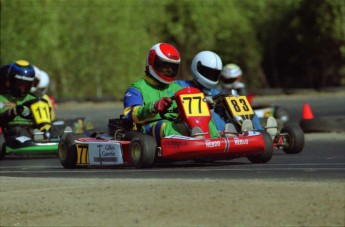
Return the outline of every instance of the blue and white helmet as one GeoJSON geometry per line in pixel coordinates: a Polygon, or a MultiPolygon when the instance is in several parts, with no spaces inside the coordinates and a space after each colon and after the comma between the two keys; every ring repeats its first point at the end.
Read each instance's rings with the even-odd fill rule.
{"type": "Polygon", "coordinates": [[[34,66],[27,61],[23,60],[19,60],[14,63],[10,65],[8,76],[10,89],[12,95],[18,98],[24,98],[29,92],[34,82],[35,74],[34,66]]]}

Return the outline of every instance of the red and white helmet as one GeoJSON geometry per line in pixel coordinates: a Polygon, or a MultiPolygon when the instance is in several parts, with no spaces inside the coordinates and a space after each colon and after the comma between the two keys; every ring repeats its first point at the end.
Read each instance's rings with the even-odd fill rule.
{"type": "Polygon", "coordinates": [[[158,43],[153,46],[149,51],[147,58],[146,69],[154,78],[163,83],[166,84],[173,82],[178,73],[181,59],[180,55],[177,49],[173,46],[169,44],[165,43],[158,43]]]}

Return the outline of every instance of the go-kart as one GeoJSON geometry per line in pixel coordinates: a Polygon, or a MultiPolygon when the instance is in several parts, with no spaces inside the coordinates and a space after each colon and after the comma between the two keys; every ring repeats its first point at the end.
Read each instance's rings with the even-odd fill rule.
{"type": "MultiPolygon", "coordinates": [[[[246,96],[238,96],[234,95],[230,92],[222,92],[217,95],[213,97],[213,104],[215,112],[217,113],[228,123],[234,124],[237,131],[239,131],[241,127],[242,122],[246,119],[252,120],[254,116],[254,111],[248,100],[246,96]]],[[[286,124],[281,130],[276,133],[273,139],[273,145],[274,149],[278,150],[282,149],[285,153],[290,154],[294,154],[299,153],[303,150],[304,146],[304,135],[303,131],[298,124],[286,124]]]]}
{"type": "Polygon", "coordinates": [[[164,137],[157,143],[153,137],[142,132],[133,130],[133,124],[122,117],[115,119],[110,119],[108,126],[110,130],[108,133],[93,133],[86,136],[85,134],[69,133],[64,135],[60,141],[59,146],[59,158],[61,163],[64,168],[73,168],[89,166],[133,166],[137,168],[146,168],[151,167],[163,160],[163,163],[170,162],[192,160],[228,160],[243,157],[247,157],[251,163],[266,163],[272,158],[273,152],[272,140],[270,135],[265,131],[246,131],[238,134],[232,137],[223,136],[219,138],[211,138],[209,128],[209,123],[211,119],[211,113],[204,94],[195,88],[189,87],[181,89],[172,98],[176,103],[176,107],[166,113],[162,113],[161,116],[165,121],[172,121],[180,127],[185,129],[183,135],[172,135],[164,137]]]}
{"type": "Polygon", "coordinates": [[[285,107],[281,106],[262,103],[258,104],[253,104],[253,100],[254,96],[253,94],[248,94],[247,97],[248,100],[257,117],[259,118],[261,125],[264,125],[269,117],[273,117],[276,119],[278,126],[278,130],[281,130],[285,125],[289,124],[290,116],[290,111],[285,107]]]}
{"type": "Polygon", "coordinates": [[[39,97],[24,103],[22,106],[24,107],[26,111],[25,115],[22,114],[22,117],[32,120],[33,124],[29,126],[19,126],[25,128],[26,133],[24,133],[28,135],[23,135],[15,137],[11,142],[6,141],[5,137],[6,133],[6,129],[2,128],[0,135],[0,159],[3,159],[6,155],[11,154],[20,155],[53,154],[57,154],[59,140],[64,133],[72,132],[72,128],[60,122],[51,122],[50,108],[48,102],[44,99],[39,97]]]}

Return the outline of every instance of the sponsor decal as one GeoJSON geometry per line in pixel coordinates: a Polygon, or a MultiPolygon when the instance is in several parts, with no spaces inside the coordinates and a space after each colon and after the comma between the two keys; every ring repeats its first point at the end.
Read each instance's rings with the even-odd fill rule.
{"type": "Polygon", "coordinates": [[[187,141],[180,140],[177,140],[173,141],[164,141],[163,144],[168,147],[173,148],[178,148],[183,146],[187,146],[187,141]]]}
{"type": "Polygon", "coordinates": [[[89,146],[90,152],[89,150],[90,156],[90,164],[102,165],[123,164],[123,159],[121,149],[121,145],[118,143],[90,143],[89,146]]]}
{"type": "Polygon", "coordinates": [[[235,145],[239,145],[239,146],[243,145],[247,145],[249,143],[248,139],[242,139],[234,138],[234,141],[235,145]]]}
{"type": "Polygon", "coordinates": [[[34,81],[35,78],[33,77],[28,77],[16,74],[14,77],[18,79],[29,81],[34,81]]]}
{"type": "Polygon", "coordinates": [[[206,140],[205,142],[206,148],[220,147],[220,141],[214,141],[206,140]]]}

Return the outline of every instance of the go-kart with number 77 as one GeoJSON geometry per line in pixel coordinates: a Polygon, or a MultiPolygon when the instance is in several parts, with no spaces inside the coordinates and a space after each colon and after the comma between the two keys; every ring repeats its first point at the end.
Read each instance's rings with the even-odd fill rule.
{"type": "Polygon", "coordinates": [[[265,131],[246,131],[233,137],[229,137],[223,136],[219,138],[211,138],[209,128],[209,123],[211,119],[211,113],[204,94],[195,88],[188,87],[182,89],[175,94],[173,99],[176,103],[177,108],[171,109],[167,113],[161,114],[166,121],[174,121],[176,125],[184,131],[183,135],[172,135],[164,137],[157,143],[153,137],[142,132],[133,130],[132,123],[122,117],[115,119],[110,119],[108,126],[110,129],[108,134],[102,133],[93,133],[88,136],[81,134],[65,134],[59,144],[59,156],[61,164],[66,168],[75,168],[89,166],[133,166],[137,168],[146,168],[151,167],[161,161],[165,161],[172,162],[190,160],[230,160],[235,158],[246,157],[253,163],[267,163],[272,157],[273,150],[271,136],[265,131]]]}

